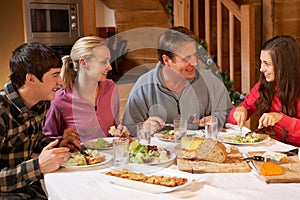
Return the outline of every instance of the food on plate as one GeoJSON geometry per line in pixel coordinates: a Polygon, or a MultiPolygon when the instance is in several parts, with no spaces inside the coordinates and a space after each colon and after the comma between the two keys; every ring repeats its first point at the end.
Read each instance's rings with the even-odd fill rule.
{"type": "Polygon", "coordinates": [[[117,130],[115,126],[111,126],[108,132],[109,133],[111,134],[109,135],[115,136],[117,134],[116,131],[117,130]]]}
{"type": "Polygon", "coordinates": [[[174,138],[174,130],[167,130],[160,132],[161,133],[161,137],[164,139],[170,140],[174,140],[175,136],[174,138]]]}
{"type": "Polygon", "coordinates": [[[159,176],[155,175],[147,176],[142,173],[137,173],[127,170],[114,170],[106,173],[106,175],[115,176],[121,178],[123,178],[136,181],[140,181],[146,183],[164,186],[171,187],[173,187],[185,184],[188,180],[185,178],[175,177],[159,176]]]}
{"type": "Polygon", "coordinates": [[[251,133],[246,134],[246,136],[236,135],[236,139],[235,137],[236,141],[237,141],[241,143],[255,143],[263,141],[263,138],[260,137],[260,134],[256,134],[255,132],[251,132],[251,133]]]}
{"type": "Polygon", "coordinates": [[[254,132],[250,133],[247,133],[246,136],[242,136],[238,134],[237,135],[233,135],[225,136],[221,137],[221,140],[226,143],[239,144],[256,144],[264,141],[268,141],[269,137],[268,135],[264,134],[258,134],[254,132]]]}
{"type": "Polygon", "coordinates": [[[76,166],[90,165],[100,163],[106,160],[105,156],[102,153],[96,150],[94,150],[88,149],[84,151],[90,156],[86,156],[80,153],[81,152],[72,153],[70,158],[67,161],[67,165],[76,166]]]}
{"type": "Polygon", "coordinates": [[[109,134],[115,137],[119,136],[120,137],[128,138],[129,139],[129,143],[130,142],[134,141],[134,138],[128,135],[120,133],[122,134],[119,135],[120,130],[118,128],[117,130],[115,126],[111,126],[108,132],[109,132],[109,134]]]}
{"type": "Polygon", "coordinates": [[[130,143],[129,150],[129,162],[132,163],[136,163],[140,164],[147,163],[156,164],[167,161],[170,159],[170,153],[168,150],[161,148],[156,147],[158,146],[152,145],[143,145],[136,141],[134,141],[130,143]]]}
{"type": "Polygon", "coordinates": [[[262,156],[262,157],[267,158],[278,161],[278,162],[282,163],[286,163],[288,162],[288,158],[286,154],[276,152],[269,151],[265,152],[262,156]]]}
{"type": "Polygon", "coordinates": [[[189,151],[195,151],[202,143],[204,139],[205,138],[193,137],[183,137],[181,140],[181,149],[183,149],[189,151]]]}
{"type": "Polygon", "coordinates": [[[260,170],[260,174],[264,176],[265,176],[282,175],[283,173],[282,167],[278,164],[276,164],[272,162],[264,162],[261,166],[260,170]]]}
{"type": "MultiPolygon", "coordinates": [[[[227,155],[226,148],[223,144],[210,138],[201,138],[197,139],[196,137],[192,139],[199,141],[194,143],[193,150],[189,150],[183,149],[177,150],[177,158],[184,159],[197,160],[201,160],[213,162],[222,163],[226,160],[227,155]]],[[[183,139],[181,146],[186,146],[186,139],[183,139]]]]}
{"type": "Polygon", "coordinates": [[[112,148],[112,141],[108,141],[101,137],[97,138],[97,140],[91,143],[93,148],[101,149],[112,148]]]}

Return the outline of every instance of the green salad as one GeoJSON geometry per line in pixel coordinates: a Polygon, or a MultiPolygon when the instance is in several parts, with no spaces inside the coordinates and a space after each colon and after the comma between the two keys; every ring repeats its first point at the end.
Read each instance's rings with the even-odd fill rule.
{"type": "Polygon", "coordinates": [[[244,137],[239,135],[237,135],[235,139],[237,139],[235,140],[241,143],[254,143],[263,141],[263,139],[259,137],[255,134],[249,134],[244,137]]]}
{"type": "Polygon", "coordinates": [[[141,144],[136,141],[134,141],[130,144],[129,149],[129,161],[130,163],[147,164],[156,164],[164,162],[169,160],[170,158],[170,153],[168,150],[164,149],[158,149],[157,146],[153,145],[145,145],[141,144]]]}
{"type": "MultiPolygon", "coordinates": [[[[76,153],[72,153],[70,158],[68,159],[67,164],[68,165],[72,166],[73,165],[80,166],[84,165],[88,165],[86,157],[79,152],[74,152],[76,153]]],[[[97,158],[103,157],[103,154],[100,152],[96,150],[95,150],[88,149],[84,151],[89,155],[94,157],[97,158]]]]}
{"type": "Polygon", "coordinates": [[[94,148],[108,148],[112,147],[112,142],[109,142],[105,140],[101,137],[99,137],[94,145],[94,148]]]}

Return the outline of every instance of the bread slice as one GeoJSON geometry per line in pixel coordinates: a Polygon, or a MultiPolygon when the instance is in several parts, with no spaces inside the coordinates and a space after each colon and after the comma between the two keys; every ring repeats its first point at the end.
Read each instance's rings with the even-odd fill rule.
{"type": "Polygon", "coordinates": [[[203,160],[213,162],[223,163],[226,159],[227,155],[226,148],[223,144],[210,138],[205,138],[204,140],[197,150],[196,155],[196,159],[199,160],[203,160]]]}

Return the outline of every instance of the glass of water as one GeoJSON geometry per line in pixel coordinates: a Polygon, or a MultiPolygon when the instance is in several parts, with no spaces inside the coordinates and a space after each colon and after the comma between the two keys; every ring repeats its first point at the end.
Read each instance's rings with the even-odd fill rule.
{"type": "Polygon", "coordinates": [[[127,138],[115,138],[117,139],[113,139],[113,144],[114,158],[114,162],[115,166],[121,166],[127,164],[129,160],[129,139],[127,138]]]}
{"type": "Polygon", "coordinates": [[[218,122],[217,117],[213,116],[206,116],[208,117],[204,117],[205,133],[205,137],[208,138],[212,138],[213,140],[217,140],[218,138],[218,122]]]}
{"type": "Polygon", "coordinates": [[[144,145],[149,145],[151,142],[151,124],[147,124],[142,122],[139,122],[137,125],[137,136],[138,142],[144,145]]]}
{"type": "Polygon", "coordinates": [[[182,118],[177,118],[173,120],[174,130],[174,134],[175,142],[180,142],[181,138],[185,136],[186,136],[187,130],[187,120],[182,118]]]}

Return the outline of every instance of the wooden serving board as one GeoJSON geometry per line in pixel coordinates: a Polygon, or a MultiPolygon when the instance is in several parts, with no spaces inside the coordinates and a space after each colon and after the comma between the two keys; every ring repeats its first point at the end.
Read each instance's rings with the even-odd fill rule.
{"type": "MultiPolygon", "coordinates": [[[[294,155],[296,156],[288,156],[289,161],[286,163],[284,163],[280,164],[283,170],[283,174],[282,175],[266,176],[260,175],[265,182],[268,183],[299,183],[300,181],[300,160],[298,159],[298,155],[294,155]]],[[[263,162],[261,161],[252,161],[253,164],[259,174],[260,174],[260,168],[263,162]]],[[[248,152],[248,155],[249,157],[254,156],[259,156],[266,152],[248,152]]]]}
{"type": "Polygon", "coordinates": [[[193,159],[193,152],[191,152],[177,148],[176,150],[177,160],[177,165],[179,169],[179,170],[188,172],[193,173],[233,173],[248,172],[252,170],[246,161],[243,161],[243,157],[237,148],[232,146],[233,147],[229,149],[229,152],[225,161],[225,162],[221,163],[198,160],[193,159]]]}

